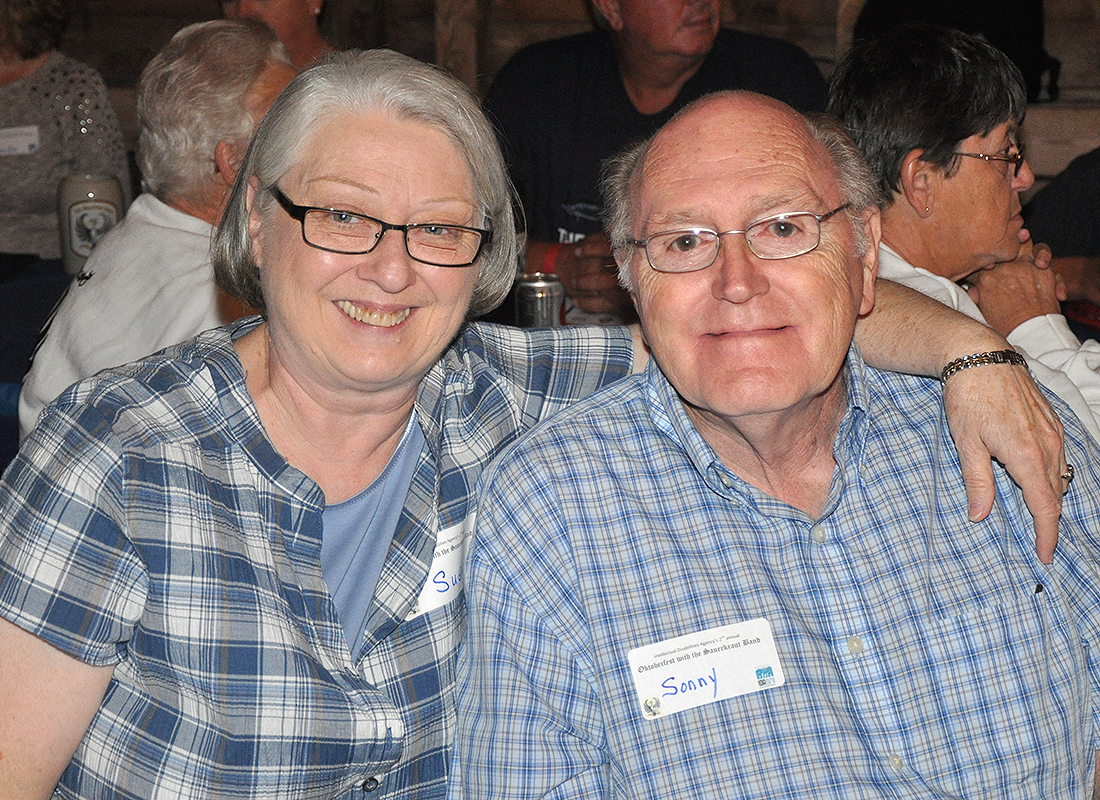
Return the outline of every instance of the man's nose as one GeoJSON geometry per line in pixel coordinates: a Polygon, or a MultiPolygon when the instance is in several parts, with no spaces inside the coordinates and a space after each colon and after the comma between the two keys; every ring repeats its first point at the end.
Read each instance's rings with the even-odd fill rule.
{"type": "Polygon", "coordinates": [[[763,261],[752,253],[743,234],[733,234],[721,237],[719,251],[715,262],[711,268],[714,275],[713,291],[717,298],[737,303],[745,302],[757,295],[765,293],[770,285],[763,267],[763,261]]]}

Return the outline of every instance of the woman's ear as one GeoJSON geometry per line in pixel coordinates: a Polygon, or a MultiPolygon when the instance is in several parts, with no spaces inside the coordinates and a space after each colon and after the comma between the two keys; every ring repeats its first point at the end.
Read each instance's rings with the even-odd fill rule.
{"type": "Polygon", "coordinates": [[[900,177],[900,192],[919,217],[924,218],[930,215],[935,205],[935,191],[943,172],[930,162],[923,160],[923,149],[913,149],[903,158],[900,177]]]}
{"type": "Polygon", "coordinates": [[[248,211],[248,230],[251,243],[252,258],[258,269],[262,266],[262,248],[260,238],[260,232],[262,228],[260,214],[257,205],[257,195],[259,191],[259,180],[257,176],[251,176],[248,181],[246,187],[246,207],[248,211]]]}

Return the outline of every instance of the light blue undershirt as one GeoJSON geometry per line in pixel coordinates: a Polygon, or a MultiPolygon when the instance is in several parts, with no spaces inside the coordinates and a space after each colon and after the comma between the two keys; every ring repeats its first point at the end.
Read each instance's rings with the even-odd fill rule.
{"type": "Polygon", "coordinates": [[[357,656],[372,598],[405,501],[419,455],[424,445],[424,437],[414,412],[395,451],[382,473],[361,493],[341,503],[326,506],[322,513],[323,527],[321,554],[322,574],[332,596],[353,657],[357,656]]]}

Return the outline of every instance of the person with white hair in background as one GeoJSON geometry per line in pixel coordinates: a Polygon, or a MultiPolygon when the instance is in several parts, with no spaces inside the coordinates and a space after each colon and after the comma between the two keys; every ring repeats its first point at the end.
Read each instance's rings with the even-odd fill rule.
{"type": "Polygon", "coordinates": [[[246,309],[216,289],[209,259],[210,241],[224,202],[253,133],[273,99],[295,74],[286,50],[270,30],[258,22],[219,20],[194,24],[179,31],[144,69],[138,88],[139,145],[137,154],[145,191],[135,200],[123,221],[98,244],[46,326],[19,396],[20,437],[31,431],[42,409],[68,386],[105,368],[127,363],[241,316],[246,309]]]}

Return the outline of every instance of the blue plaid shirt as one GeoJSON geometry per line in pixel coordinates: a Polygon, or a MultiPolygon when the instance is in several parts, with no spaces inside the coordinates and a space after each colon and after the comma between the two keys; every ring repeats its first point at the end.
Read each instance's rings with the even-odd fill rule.
{"type": "Polygon", "coordinates": [[[693,427],[678,397],[656,366],[579,404],[525,438],[488,471],[465,575],[471,626],[460,656],[458,767],[467,798],[837,798],[1089,798],[1097,730],[1100,593],[1100,453],[1075,418],[1066,418],[1067,452],[1078,473],[1066,500],[1058,553],[1049,569],[1034,557],[1032,520],[1010,478],[998,473],[996,508],[982,524],[969,523],[963,485],[936,382],[868,370],[853,348],[847,363],[848,406],[834,446],[836,466],[827,504],[817,520],[751,486],[727,469],[693,427]],[[786,683],[659,716],[647,715],[627,654],[638,648],[763,617],[769,621],[786,683]]]}
{"type": "Polygon", "coordinates": [[[187,344],[80,384],[50,409],[0,482],[0,614],[70,655],[94,665],[114,665],[114,676],[103,703],[59,785],[60,796],[88,798],[329,798],[360,795],[365,780],[374,797],[427,798],[444,794],[454,722],[455,653],[465,620],[462,597],[418,614],[417,599],[428,578],[437,532],[463,524],[483,465],[520,431],[630,371],[631,341],[623,329],[534,332],[471,324],[422,383],[416,407],[426,440],[368,615],[365,639],[350,650],[320,570],[323,495],[315,483],[280,457],[266,438],[231,341],[257,323],[208,333],[187,344]]]}

